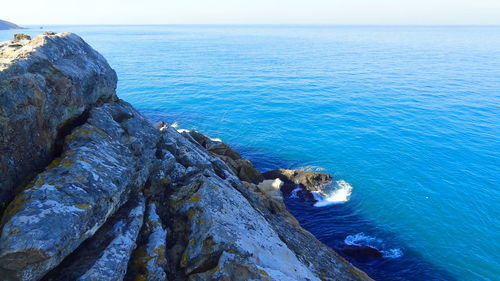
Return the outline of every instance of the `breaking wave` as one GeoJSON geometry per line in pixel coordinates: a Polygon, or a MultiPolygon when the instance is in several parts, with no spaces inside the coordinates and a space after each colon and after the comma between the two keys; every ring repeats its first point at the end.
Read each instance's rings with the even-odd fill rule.
{"type": "Polygon", "coordinates": [[[290,194],[289,198],[299,198],[298,193],[299,192],[303,191],[302,190],[300,187],[296,187],[298,188],[293,189],[290,194]]]}
{"type": "Polygon", "coordinates": [[[299,170],[303,170],[316,172],[320,172],[325,171],[325,168],[318,166],[310,165],[306,165],[308,166],[302,166],[294,169],[299,170]]]}
{"type": "Polygon", "coordinates": [[[317,202],[313,205],[316,207],[323,207],[334,204],[340,204],[349,201],[353,188],[350,184],[343,180],[338,180],[333,183],[330,188],[328,188],[323,192],[312,192],[314,197],[317,202]]]}
{"type": "Polygon", "coordinates": [[[393,259],[395,258],[399,258],[403,256],[403,251],[399,248],[391,248],[387,249],[384,244],[383,240],[375,237],[368,236],[362,232],[353,235],[349,235],[345,238],[344,243],[351,246],[368,246],[376,249],[380,251],[384,258],[389,258],[393,259]]]}

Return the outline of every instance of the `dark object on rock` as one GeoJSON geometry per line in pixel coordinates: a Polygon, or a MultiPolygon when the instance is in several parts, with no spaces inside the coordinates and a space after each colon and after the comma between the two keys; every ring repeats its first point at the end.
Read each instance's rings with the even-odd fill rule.
{"type": "Polygon", "coordinates": [[[262,173],[265,179],[274,179],[278,178],[284,182],[284,184],[281,189],[284,194],[288,195],[295,189],[299,186],[305,191],[306,197],[305,199],[309,200],[314,201],[314,197],[312,196],[311,192],[323,191],[325,186],[326,186],[332,182],[332,178],[329,174],[325,173],[302,170],[278,169],[262,173]]]}
{"type": "Polygon", "coordinates": [[[379,259],[383,257],[383,254],[377,249],[373,247],[367,246],[363,246],[349,245],[341,249],[341,251],[347,256],[353,258],[359,261],[369,261],[375,259],[379,259]]]}
{"type": "Polygon", "coordinates": [[[18,42],[22,40],[31,40],[31,37],[28,35],[21,33],[17,33],[19,34],[14,34],[14,40],[13,40],[14,42],[18,42]]]}
{"type": "Polygon", "coordinates": [[[51,31],[48,31],[44,32],[44,36],[45,35],[49,36],[56,35],[56,33],[51,31]]]}

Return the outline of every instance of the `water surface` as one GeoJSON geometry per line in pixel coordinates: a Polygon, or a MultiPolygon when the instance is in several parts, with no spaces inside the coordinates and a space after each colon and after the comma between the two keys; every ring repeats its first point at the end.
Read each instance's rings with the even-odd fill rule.
{"type": "MultiPolygon", "coordinates": [[[[494,27],[236,26],[55,26],[44,29],[76,32],[102,53],[116,70],[120,79],[118,87],[119,95],[155,121],[179,122],[180,127],[199,130],[213,137],[218,137],[239,149],[263,171],[278,167],[320,169],[353,186],[352,195],[347,203],[317,208],[293,198],[287,200],[288,206],[303,225],[325,243],[335,248],[350,242],[372,244],[395,255],[375,261],[354,263],[378,280],[497,280],[500,273],[500,175],[500,27],[494,27]]],[[[0,31],[0,40],[9,39],[14,31],[0,31]]],[[[30,34],[38,34],[41,30],[26,30],[30,34]]]]}

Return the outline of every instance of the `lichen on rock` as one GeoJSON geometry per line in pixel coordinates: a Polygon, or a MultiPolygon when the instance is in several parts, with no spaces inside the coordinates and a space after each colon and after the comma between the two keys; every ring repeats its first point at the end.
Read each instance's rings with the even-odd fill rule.
{"type": "Polygon", "coordinates": [[[281,192],[289,184],[312,185],[330,179],[328,175],[314,175],[301,172],[280,171],[261,174],[252,164],[227,144],[194,131],[178,130],[163,121],[156,127],[129,104],[116,97],[116,74],[101,56],[76,35],[67,33],[48,33],[32,39],[20,35],[13,41],[0,43],[0,166],[0,203],[7,206],[1,220],[0,247],[0,278],[9,281],[45,280],[144,280],[153,281],[174,280],[371,280],[367,275],[357,269],[302,228],[297,221],[286,209],[281,192]]]}
{"type": "Polygon", "coordinates": [[[53,35],[39,35],[32,40],[26,35],[16,35],[14,41],[0,42],[0,152],[0,183],[0,208],[13,198],[15,186],[25,184],[51,161],[56,153],[56,141],[64,136],[65,130],[70,127],[88,110],[99,103],[116,99],[115,91],[117,79],[116,74],[103,57],[75,34],[60,33],[53,35]]]}

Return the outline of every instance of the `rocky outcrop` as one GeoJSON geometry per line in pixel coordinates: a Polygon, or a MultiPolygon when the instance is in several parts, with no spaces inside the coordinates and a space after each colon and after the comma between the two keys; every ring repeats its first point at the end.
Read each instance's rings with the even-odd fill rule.
{"type": "Polygon", "coordinates": [[[115,96],[116,76],[103,58],[74,34],[41,35],[32,40],[19,35],[16,42],[0,43],[1,126],[2,140],[1,176],[3,200],[8,203],[1,220],[0,249],[0,275],[3,280],[246,280],[371,280],[368,276],[354,267],[303,229],[286,209],[280,189],[282,180],[261,181],[265,178],[246,160],[226,144],[194,132],[177,130],[165,123],[160,123],[157,128],[131,106],[115,96]],[[20,145],[33,142],[27,150],[33,154],[31,159],[25,152],[19,152],[20,145]]]}
{"type": "Polygon", "coordinates": [[[117,77],[113,69],[107,64],[106,60],[79,37],[73,34],[63,33],[52,35],[41,35],[31,40],[26,36],[16,35],[16,41],[0,42],[0,115],[0,170],[0,207],[13,197],[15,187],[26,184],[32,177],[50,163],[52,159],[60,154],[63,137],[74,127],[84,122],[90,109],[104,102],[109,102],[116,98],[115,92],[117,77]]]}
{"type": "Polygon", "coordinates": [[[20,33],[18,34],[14,34],[14,38],[13,41],[15,42],[19,42],[25,40],[31,40],[31,37],[30,36],[25,34],[20,33]]]}
{"type": "Polygon", "coordinates": [[[14,279],[26,276],[30,279],[37,279],[60,262],[86,239],[92,236],[104,223],[127,199],[131,191],[141,189],[148,177],[150,164],[154,157],[157,134],[150,123],[124,102],[120,101],[113,104],[107,104],[91,110],[87,122],[74,130],[65,139],[62,155],[54,160],[10,203],[2,219],[3,228],[0,238],[0,272],[4,276],[10,276],[14,279]]]}
{"type": "Polygon", "coordinates": [[[17,29],[23,29],[23,28],[11,22],[6,21],[2,20],[0,20],[0,30],[4,30],[17,29]]]}
{"type": "Polygon", "coordinates": [[[156,210],[157,208],[155,203],[149,203],[144,225],[141,236],[142,241],[139,241],[140,245],[135,249],[134,254],[131,259],[130,268],[127,280],[140,280],[155,281],[166,280],[165,268],[167,267],[166,253],[167,245],[167,233],[164,227],[161,219],[158,215],[156,210]]]}
{"type": "Polygon", "coordinates": [[[145,200],[141,193],[134,193],[130,200],[125,204],[89,239],[83,243],[56,268],[42,279],[45,281],[100,280],[122,280],[126,273],[130,256],[136,245],[135,243],[140,229],[143,223],[143,219],[145,207],[145,200]]]}
{"type": "Polygon", "coordinates": [[[234,150],[225,143],[217,139],[212,139],[201,134],[195,131],[182,131],[182,134],[190,140],[194,141],[203,147],[213,155],[221,159],[230,167],[234,174],[238,176],[243,181],[249,182],[257,184],[265,179],[253,166],[251,162],[241,157],[239,153],[234,150]]]}
{"type": "MultiPolygon", "coordinates": [[[[171,127],[164,127],[162,131],[161,147],[166,169],[163,175],[175,175],[166,179],[166,186],[169,191],[168,217],[175,218],[171,223],[175,226],[171,239],[173,244],[168,253],[168,259],[173,262],[172,275],[181,280],[247,280],[268,278],[274,280],[319,280],[315,274],[304,264],[300,262],[294,254],[279,237],[269,223],[245,198],[239,190],[245,188],[243,184],[232,172],[223,161],[207,154],[202,147],[191,142],[171,127]]],[[[155,178],[162,182],[161,174],[155,178]]]]}
{"type": "Polygon", "coordinates": [[[330,175],[326,173],[301,170],[278,169],[276,170],[268,171],[263,173],[262,175],[266,180],[270,180],[274,179],[279,178],[283,183],[281,190],[285,195],[289,195],[298,187],[302,189],[304,199],[311,201],[315,201],[315,197],[313,196],[311,192],[323,192],[326,187],[331,184],[333,179],[330,175]]]}
{"type": "MultiPolygon", "coordinates": [[[[297,220],[290,214],[286,208],[282,198],[273,196],[273,192],[269,193],[267,188],[263,189],[261,185],[257,186],[249,183],[243,182],[245,188],[239,189],[252,206],[263,215],[280,238],[294,253],[301,262],[306,265],[321,280],[371,280],[365,273],[354,267],[330,248],[326,246],[317,239],[310,233],[301,227],[297,220]]],[[[280,186],[280,182],[273,181],[276,186],[280,186]]]]}

